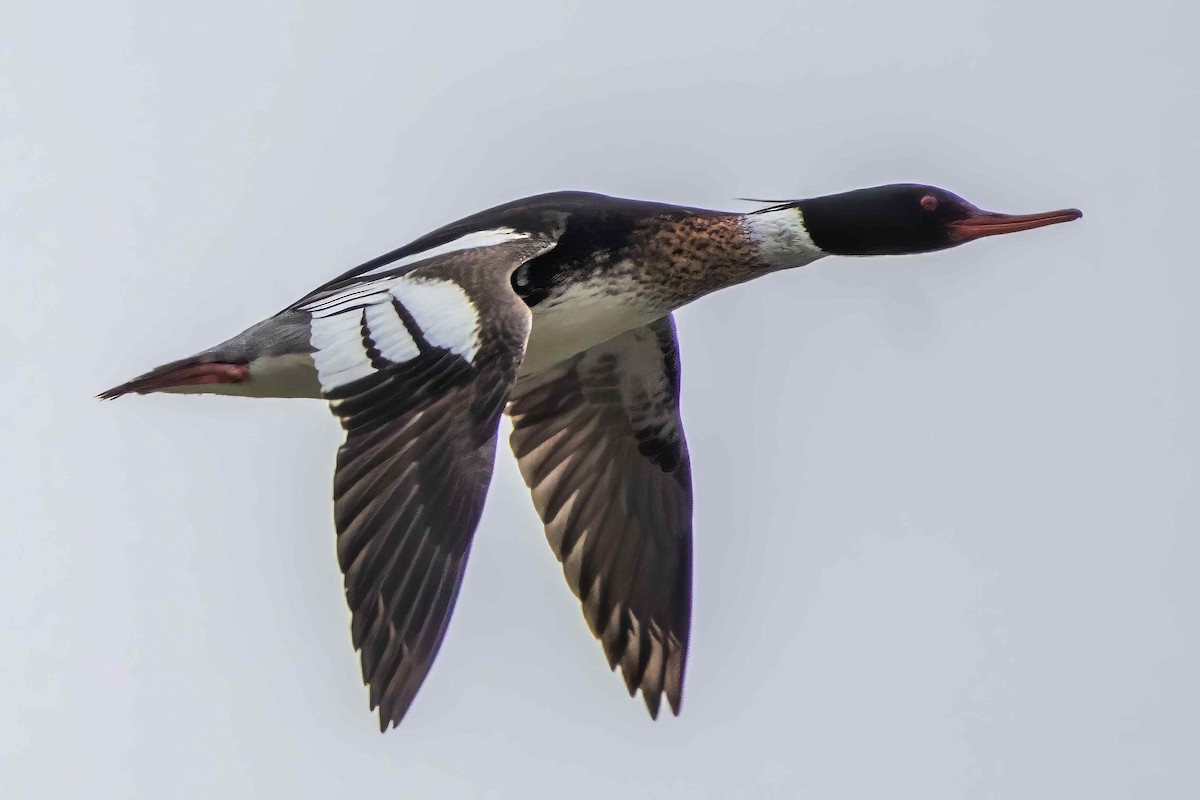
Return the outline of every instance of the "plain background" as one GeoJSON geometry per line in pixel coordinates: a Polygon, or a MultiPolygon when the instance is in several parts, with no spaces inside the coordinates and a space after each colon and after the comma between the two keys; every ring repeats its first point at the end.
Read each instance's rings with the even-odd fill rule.
{"type": "Polygon", "coordinates": [[[1192,798],[1200,796],[1200,589],[1200,449],[1195,192],[1200,71],[1195,3],[887,2],[390,3],[333,14],[328,3],[4,3],[0,16],[0,262],[3,273],[3,550],[0,569],[0,793],[7,797],[415,797],[1192,798]],[[404,726],[381,737],[360,685],[334,553],[328,486],[339,430],[321,403],[159,396],[99,404],[95,392],[232,335],[333,275],[459,216],[530,193],[567,187],[721,208],[750,208],[733,197],[792,198],[896,181],[934,182],[992,210],[1025,212],[1081,206],[1084,221],[922,257],[826,261],[721,293],[680,312],[686,416],[696,483],[696,618],[683,717],[652,722],[608,670],[552,557],[511,459],[502,454],[458,609],[441,655],[404,726]]]}

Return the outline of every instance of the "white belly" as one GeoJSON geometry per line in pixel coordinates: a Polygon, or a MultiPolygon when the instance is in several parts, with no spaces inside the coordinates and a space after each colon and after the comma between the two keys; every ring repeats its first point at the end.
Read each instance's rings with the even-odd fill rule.
{"type": "Polygon", "coordinates": [[[544,301],[533,309],[532,329],[519,375],[533,374],[625,332],[648,324],[665,315],[662,310],[640,307],[629,301],[638,295],[631,281],[626,281],[629,285],[615,284],[610,274],[601,282],[585,282],[574,284],[564,293],[544,301]]]}

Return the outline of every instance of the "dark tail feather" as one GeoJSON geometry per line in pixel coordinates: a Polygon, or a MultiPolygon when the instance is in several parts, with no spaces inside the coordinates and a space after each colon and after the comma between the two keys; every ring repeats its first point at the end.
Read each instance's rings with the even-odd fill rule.
{"type": "Polygon", "coordinates": [[[97,395],[98,399],[110,400],[131,393],[141,394],[183,386],[242,382],[250,379],[250,369],[248,363],[235,363],[219,361],[212,355],[199,355],[166,364],[97,395]]]}

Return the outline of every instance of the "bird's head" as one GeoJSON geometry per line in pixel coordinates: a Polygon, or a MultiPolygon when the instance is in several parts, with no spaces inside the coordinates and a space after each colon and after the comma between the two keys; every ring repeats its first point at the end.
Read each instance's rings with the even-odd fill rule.
{"type": "Polygon", "coordinates": [[[984,211],[945,189],[920,184],[895,184],[856,190],[788,203],[799,211],[804,228],[815,246],[825,254],[867,256],[921,253],[950,248],[982,237],[1016,232],[1079,219],[1083,214],[1075,208],[1033,214],[1015,215],[984,211]]]}

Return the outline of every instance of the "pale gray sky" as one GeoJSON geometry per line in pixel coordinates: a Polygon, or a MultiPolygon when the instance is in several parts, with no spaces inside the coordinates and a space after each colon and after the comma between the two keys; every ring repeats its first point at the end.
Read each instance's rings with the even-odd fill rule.
{"type": "Polygon", "coordinates": [[[0,266],[4,280],[4,553],[0,568],[0,793],[5,797],[434,797],[1179,798],[1200,796],[1200,588],[1200,444],[1195,220],[1200,79],[1194,3],[1083,4],[1041,0],[864,2],[378,4],[349,14],[322,3],[17,3],[0,9],[0,266]],[[537,191],[570,188],[731,209],[739,196],[791,198],[909,179],[941,185],[995,211],[1084,208],[1084,221],[926,256],[875,260],[830,259],[710,297],[679,314],[688,431],[696,483],[696,605],[684,716],[652,722],[608,670],[554,561],[513,463],[502,455],[457,612],[439,659],[402,728],[380,736],[360,685],[333,547],[329,481],[340,430],[320,403],[161,396],[101,404],[90,396],[149,367],[222,340],[347,268],[468,212],[537,191]]]}

